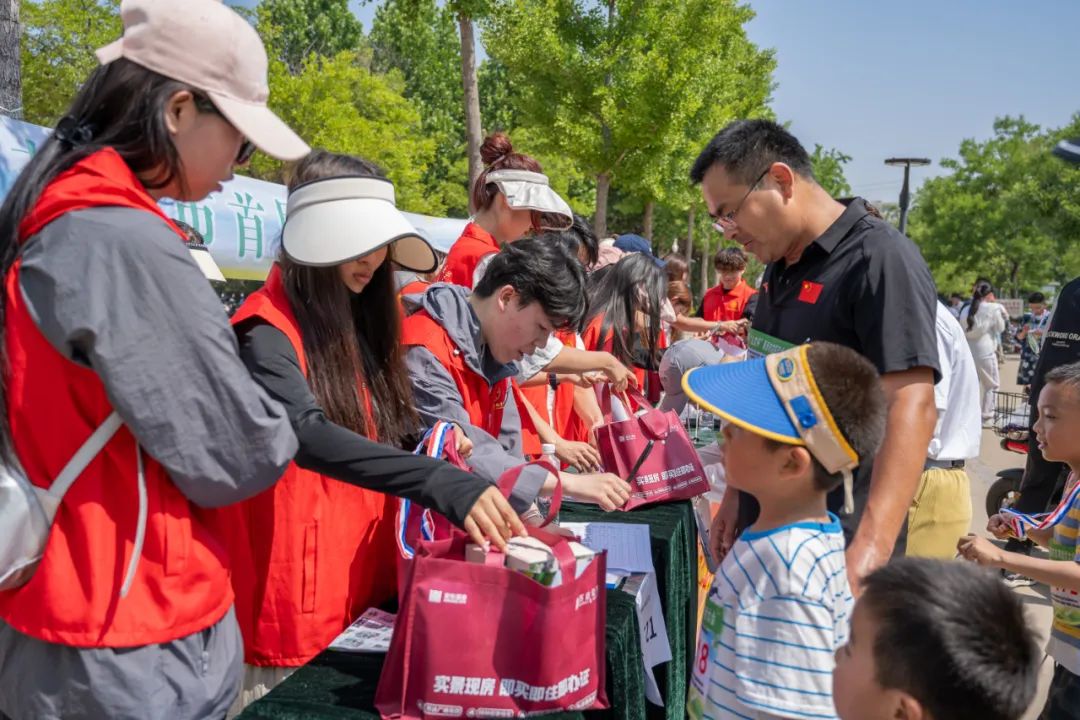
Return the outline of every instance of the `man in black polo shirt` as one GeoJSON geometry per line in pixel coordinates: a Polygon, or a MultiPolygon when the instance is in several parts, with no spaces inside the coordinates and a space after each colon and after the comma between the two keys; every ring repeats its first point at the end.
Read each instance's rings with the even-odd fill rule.
{"type": "MultiPolygon", "coordinates": [[[[935,332],[936,289],[927,266],[915,245],[882,219],[859,197],[846,206],[834,200],[814,181],[808,153],[790,133],[768,120],[746,120],[732,123],[710,141],[691,169],[691,180],[702,185],[703,196],[716,228],[767,264],[749,339],[751,353],[765,354],[809,341],[830,341],[851,347],[871,360],[881,373],[889,403],[885,440],[876,458],[863,462],[854,475],[854,513],[840,516],[848,543],[847,562],[853,590],[861,577],[903,551],[906,517],[923,468],[936,420],[934,385],[940,375],[935,332]]],[[[757,507],[751,496],[741,495],[735,504],[732,492],[720,509],[728,527],[743,528],[756,518],[757,507]]],[[[830,494],[829,509],[837,513],[843,504],[843,492],[830,494]]]]}

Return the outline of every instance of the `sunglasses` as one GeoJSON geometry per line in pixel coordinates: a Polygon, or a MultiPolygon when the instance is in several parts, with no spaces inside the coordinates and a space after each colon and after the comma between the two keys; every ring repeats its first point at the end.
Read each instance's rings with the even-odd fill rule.
{"type": "MultiPolygon", "coordinates": [[[[194,95],[194,102],[197,110],[202,113],[212,113],[231,123],[221,112],[208,97],[198,95],[194,95]]],[[[241,145],[234,162],[238,165],[244,165],[248,163],[256,149],[255,145],[251,141],[244,137],[241,145]]]]}

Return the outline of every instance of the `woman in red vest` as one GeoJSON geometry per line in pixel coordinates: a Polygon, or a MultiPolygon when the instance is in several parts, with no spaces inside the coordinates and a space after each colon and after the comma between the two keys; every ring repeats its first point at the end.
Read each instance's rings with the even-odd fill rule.
{"type": "Polygon", "coordinates": [[[222,509],[219,523],[237,567],[233,579],[247,667],[237,709],[259,698],[296,667],[310,660],[366,609],[387,602],[396,592],[395,498],[402,494],[442,513],[482,541],[477,526],[486,505],[475,507],[480,496],[513,517],[509,504],[488,482],[444,464],[394,448],[414,444],[419,422],[412,406],[412,389],[402,358],[400,321],[392,264],[418,272],[430,272],[437,262],[433,251],[395,207],[393,185],[370,162],[350,156],[315,150],[292,170],[281,256],[264,285],[233,316],[242,356],[256,380],[284,405],[300,443],[296,459],[273,488],[237,506],[222,509]]]}
{"type": "Polygon", "coordinates": [[[0,260],[4,274],[2,345],[5,358],[0,435],[5,461],[18,461],[34,485],[47,488],[83,445],[114,413],[122,423],[79,474],[59,505],[40,563],[27,582],[0,593],[0,715],[18,718],[202,718],[222,716],[235,697],[241,674],[240,642],[225,550],[201,517],[200,509],[246,499],[275,483],[297,447],[285,413],[255,384],[237,355],[235,341],[220,302],[188,252],[183,234],[156,204],[162,198],[199,201],[232,177],[233,166],[247,162],[255,145],[277,158],[298,159],[309,148],[267,109],[266,56],[255,29],[223,4],[210,0],[173,3],[127,0],[120,6],[125,36],[96,52],[100,62],[54,130],[19,176],[0,208],[0,260]]]}
{"type": "Polygon", "coordinates": [[[471,189],[471,204],[475,214],[451,249],[436,281],[457,284],[472,290],[487,264],[502,245],[515,241],[534,231],[568,229],[573,223],[572,212],[564,200],[551,189],[539,163],[530,156],[515,152],[509,138],[504,133],[496,133],[484,139],[480,152],[484,167],[471,189]]]}
{"type": "Polygon", "coordinates": [[[652,256],[641,253],[629,253],[602,273],[590,275],[588,288],[589,308],[582,337],[587,350],[610,352],[622,362],[632,367],[640,387],[644,388],[646,372],[658,369],[663,344],[661,329],[661,308],[666,298],[666,279],[664,271],[656,264],[652,256]]]}

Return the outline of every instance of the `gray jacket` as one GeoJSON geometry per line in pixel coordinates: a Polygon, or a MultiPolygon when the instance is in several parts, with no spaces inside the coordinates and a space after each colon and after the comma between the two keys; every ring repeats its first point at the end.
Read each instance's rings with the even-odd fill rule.
{"type": "MultiPolygon", "coordinates": [[[[254,382],[238,355],[237,342],[219,299],[176,234],[149,212],[123,207],[96,207],[67,213],[47,225],[23,246],[20,288],[32,319],[55,349],[69,359],[93,370],[103,383],[111,404],[146,452],[160,462],[177,488],[195,505],[214,507],[241,501],[275,484],[298,448],[286,411],[254,382]]],[[[242,644],[233,611],[205,630],[169,642],[134,648],[84,648],[48,643],[0,625],[0,693],[0,716],[43,718],[138,718],[180,720],[222,716],[236,695],[241,672],[242,644]]]]}
{"type": "MultiPolygon", "coordinates": [[[[412,346],[406,351],[406,363],[412,383],[416,409],[425,427],[431,427],[438,420],[452,421],[461,426],[475,446],[469,464],[477,475],[494,482],[507,470],[525,463],[522,443],[520,414],[512,395],[508,396],[503,414],[499,437],[495,438],[472,423],[460,392],[448,371],[426,347],[412,346]]],[[[410,314],[422,308],[445,329],[462,355],[467,366],[487,380],[490,386],[517,375],[518,369],[516,363],[500,364],[491,355],[483,339],[479,320],[468,301],[469,291],[463,287],[447,284],[434,284],[422,295],[407,296],[404,300],[406,312],[410,314]]],[[[524,512],[536,498],[548,472],[540,467],[528,467],[521,475],[510,499],[517,512],[524,512]]]]}

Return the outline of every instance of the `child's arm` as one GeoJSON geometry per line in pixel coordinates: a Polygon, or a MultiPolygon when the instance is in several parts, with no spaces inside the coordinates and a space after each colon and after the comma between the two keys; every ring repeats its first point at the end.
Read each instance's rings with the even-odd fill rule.
{"type": "Polygon", "coordinates": [[[1041,546],[1045,547],[1049,547],[1050,540],[1053,536],[1053,526],[1045,528],[1032,528],[1027,531],[1026,537],[1041,546]]]}
{"type": "MultiPolygon", "coordinates": [[[[987,530],[1000,540],[1010,539],[1016,537],[1011,526],[1005,515],[998,513],[989,518],[987,530]]],[[[1050,540],[1053,535],[1053,526],[1046,528],[1029,528],[1025,533],[1025,539],[1029,539],[1044,547],[1048,547],[1050,540]]]]}
{"type": "Polygon", "coordinates": [[[972,535],[960,539],[957,550],[961,556],[980,565],[1005,569],[1053,586],[1071,590],[1080,591],[1080,562],[1065,562],[1031,557],[1018,553],[1004,551],[984,538],[972,535]]]}

